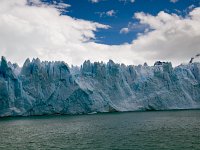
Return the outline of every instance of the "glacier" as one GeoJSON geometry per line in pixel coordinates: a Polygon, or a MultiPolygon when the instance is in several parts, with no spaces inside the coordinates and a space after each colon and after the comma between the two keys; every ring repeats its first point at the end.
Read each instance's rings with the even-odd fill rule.
{"type": "Polygon", "coordinates": [[[80,66],[70,66],[62,61],[40,61],[40,59],[26,60],[22,67],[20,67],[15,63],[7,62],[6,58],[2,57],[0,61],[0,117],[13,116],[47,115],[56,114],[85,114],[99,112],[113,112],[157,110],[188,109],[200,109],[200,63],[198,62],[183,64],[173,68],[171,62],[158,62],[153,66],[148,66],[147,64],[135,66],[115,63],[110,59],[108,63],[98,62],[91,63],[88,59],[80,66]]]}

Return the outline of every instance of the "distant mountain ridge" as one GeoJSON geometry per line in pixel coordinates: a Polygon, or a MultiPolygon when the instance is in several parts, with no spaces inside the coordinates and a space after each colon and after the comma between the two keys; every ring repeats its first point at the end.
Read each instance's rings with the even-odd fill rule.
{"type": "Polygon", "coordinates": [[[41,62],[38,58],[31,61],[28,58],[21,69],[18,65],[6,61],[5,57],[2,57],[0,63],[0,117],[11,116],[47,115],[54,114],[79,114],[99,112],[128,111],[162,110],[179,109],[196,109],[200,108],[200,63],[196,62],[178,66],[173,68],[171,63],[156,62],[154,66],[142,65],[135,66],[131,65],[117,64],[110,60],[107,64],[104,63],[85,61],[81,67],[69,67],[64,61],[49,62],[47,61],[41,62]]]}

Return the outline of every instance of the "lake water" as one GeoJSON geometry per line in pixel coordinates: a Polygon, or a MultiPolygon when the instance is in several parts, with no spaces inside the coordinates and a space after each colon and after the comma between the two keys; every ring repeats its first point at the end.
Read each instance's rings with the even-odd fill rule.
{"type": "Polygon", "coordinates": [[[9,149],[19,149],[21,150],[28,149],[92,149],[90,150],[99,149],[123,149],[146,150],[144,149],[153,150],[157,149],[162,150],[166,149],[183,150],[200,149],[200,110],[187,110],[183,111],[164,111],[142,112],[119,113],[115,113],[88,115],[66,116],[52,116],[30,117],[4,118],[0,119],[0,150],[9,149]]]}

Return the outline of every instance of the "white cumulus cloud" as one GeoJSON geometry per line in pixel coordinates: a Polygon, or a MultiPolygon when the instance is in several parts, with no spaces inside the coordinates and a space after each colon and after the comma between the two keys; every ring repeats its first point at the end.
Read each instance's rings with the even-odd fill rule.
{"type": "Polygon", "coordinates": [[[83,51],[85,50],[81,47],[85,47],[86,43],[96,38],[94,33],[98,28],[102,28],[106,29],[110,26],[100,24],[94,22],[77,19],[67,16],[60,16],[60,12],[52,6],[43,5],[39,6],[35,5],[31,6],[28,6],[26,0],[8,0],[1,0],[0,3],[0,55],[4,55],[8,57],[12,60],[22,63],[26,57],[39,57],[50,60],[51,59],[55,60],[57,59],[61,60],[61,59],[65,60],[70,63],[74,62],[71,60],[77,56],[72,56],[73,51],[83,51]]]}
{"type": "Polygon", "coordinates": [[[173,14],[169,14],[162,11],[156,16],[151,15],[142,13],[135,13],[135,17],[139,19],[141,24],[148,24],[152,30],[147,33],[142,35],[132,42],[136,49],[140,49],[140,51],[144,53],[148,53],[148,59],[154,59],[159,58],[165,60],[171,60],[177,64],[183,61],[187,61],[188,57],[200,52],[200,25],[199,27],[200,21],[200,8],[197,8],[190,12],[188,16],[184,18],[180,16],[173,14]]]}

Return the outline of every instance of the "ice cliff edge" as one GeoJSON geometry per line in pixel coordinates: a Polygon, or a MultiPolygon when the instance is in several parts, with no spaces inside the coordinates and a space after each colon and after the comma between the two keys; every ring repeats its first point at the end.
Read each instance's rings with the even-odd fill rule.
{"type": "Polygon", "coordinates": [[[172,67],[171,63],[156,62],[154,66],[142,65],[135,66],[131,65],[127,66],[122,64],[117,64],[110,60],[107,64],[98,62],[92,63],[89,61],[85,61],[81,67],[69,67],[65,62],[59,61],[53,62],[43,61],[41,62],[38,58],[31,61],[28,58],[21,69],[17,64],[13,64],[2,57],[0,63],[0,117],[9,116],[23,116],[34,115],[57,114],[76,114],[96,112],[126,111],[149,110],[189,109],[200,108],[200,63],[191,63],[184,65],[180,65],[174,68],[172,67]]]}

